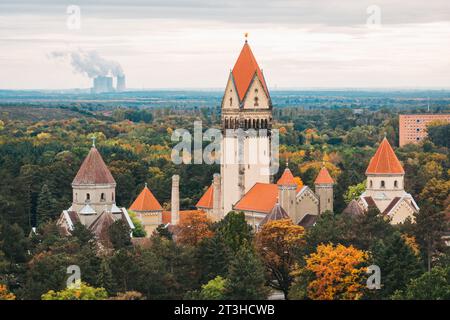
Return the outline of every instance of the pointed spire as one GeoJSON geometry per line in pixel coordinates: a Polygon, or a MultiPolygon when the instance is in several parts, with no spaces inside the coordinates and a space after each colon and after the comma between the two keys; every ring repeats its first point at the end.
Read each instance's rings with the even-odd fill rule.
{"type": "Polygon", "coordinates": [[[232,74],[238,95],[240,100],[242,100],[249,89],[251,83],[253,79],[256,75],[261,82],[266,93],[269,97],[269,92],[263,75],[249,45],[247,41],[245,41],[244,45],[236,62],[232,70],[232,74]]]}
{"type": "Polygon", "coordinates": [[[403,168],[395,153],[386,137],[385,137],[380,144],[375,154],[371,159],[365,174],[404,174],[403,168]]]}
{"type": "Polygon", "coordinates": [[[150,190],[146,185],[130,207],[129,209],[131,210],[138,211],[162,211],[163,209],[162,207],[156,198],[150,190]]]}
{"type": "Polygon", "coordinates": [[[90,150],[87,156],[83,162],[79,170],[72,183],[73,184],[78,185],[89,184],[87,185],[104,184],[115,184],[115,181],[108,168],[102,158],[98,150],[94,146],[90,150]]]}
{"type": "Polygon", "coordinates": [[[328,171],[326,167],[323,165],[314,183],[315,184],[334,184],[334,181],[328,171]]]}
{"type": "Polygon", "coordinates": [[[286,167],[286,168],[283,173],[279,180],[277,181],[277,185],[288,185],[292,186],[297,185],[294,179],[294,177],[292,173],[289,168],[286,167]]]}

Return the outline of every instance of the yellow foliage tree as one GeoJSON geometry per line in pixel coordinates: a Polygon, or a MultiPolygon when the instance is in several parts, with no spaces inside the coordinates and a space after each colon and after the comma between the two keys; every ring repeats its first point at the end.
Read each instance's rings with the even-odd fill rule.
{"type": "Polygon", "coordinates": [[[283,292],[287,298],[289,288],[293,280],[292,270],[295,263],[294,250],[303,244],[304,228],[293,223],[291,219],[283,219],[268,222],[261,228],[256,237],[256,247],[263,261],[270,279],[271,279],[270,286],[283,292]]]}
{"type": "Polygon", "coordinates": [[[318,246],[316,252],[306,257],[306,269],[314,274],[314,279],[308,285],[307,289],[309,298],[319,300],[333,300],[337,299],[354,300],[361,298],[363,287],[362,281],[365,268],[360,265],[366,261],[369,255],[364,251],[357,249],[352,246],[346,247],[340,244],[336,246],[332,244],[325,245],[323,244],[318,246]]]}

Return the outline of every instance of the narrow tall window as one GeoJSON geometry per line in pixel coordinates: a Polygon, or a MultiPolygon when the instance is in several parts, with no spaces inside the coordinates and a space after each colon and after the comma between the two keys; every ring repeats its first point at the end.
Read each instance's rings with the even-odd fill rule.
{"type": "Polygon", "coordinates": [[[383,179],[381,182],[381,186],[380,184],[381,188],[385,188],[385,182],[383,179]]]}
{"type": "Polygon", "coordinates": [[[103,193],[101,193],[100,201],[102,202],[106,201],[105,194],[103,193]]]}
{"type": "Polygon", "coordinates": [[[86,201],[90,201],[90,195],[88,192],[86,195],[86,201]]]}
{"type": "Polygon", "coordinates": [[[255,97],[254,100],[254,106],[259,106],[259,104],[258,99],[259,101],[258,97],[255,97]]]}
{"type": "Polygon", "coordinates": [[[394,187],[397,188],[398,188],[398,182],[396,179],[394,182],[394,187]]]}
{"type": "Polygon", "coordinates": [[[370,180],[370,188],[374,187],[373,186],[373,182],[374,181],[370,180]]]}
{"type": "Polygon", "coordinates": [[[230,106],[232,106],[232,100],[231,96],[229,100],[230,106]]]}

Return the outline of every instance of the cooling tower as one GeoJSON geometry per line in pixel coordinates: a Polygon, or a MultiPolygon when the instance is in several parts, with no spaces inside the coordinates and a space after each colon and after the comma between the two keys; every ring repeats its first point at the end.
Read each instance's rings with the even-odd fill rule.
{"type": "Polygon", "coordinates": [[[112,77],[101,76],[97,76],[99,77],[94,78],[94,85],[93,83],[92,93],[100,93],[113,92],[112,77]]]}
{"type": "Polygon", "coordinates": [[[125,80],[125,75],[121,75],[123,76],[117,76],[117,87],[116,89],[118,92],[125,91],[126,87],[125,80]]]}

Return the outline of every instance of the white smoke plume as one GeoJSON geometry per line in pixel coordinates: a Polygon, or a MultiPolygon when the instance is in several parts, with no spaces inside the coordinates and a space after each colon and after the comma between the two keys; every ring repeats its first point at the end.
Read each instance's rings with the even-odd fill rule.
{"type": "Polygon", "coordinates": [[[86,75],[91,78],[99,76],[123,76],[123,70],[121,66],[118,62],[102,58],[96,51],[88,51],[79,50],[75,51],[55,51],[50,53],[49,57],[56,59],[69,59],[72,66],[75,72],[86,75]]]}

